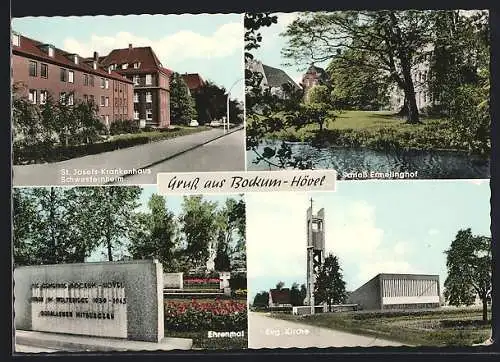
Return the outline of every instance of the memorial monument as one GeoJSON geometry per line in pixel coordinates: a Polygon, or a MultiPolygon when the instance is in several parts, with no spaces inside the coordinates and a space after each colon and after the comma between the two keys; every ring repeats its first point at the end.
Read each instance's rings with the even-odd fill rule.
{"type": "Polygon", "coordinates": [[[71,349],[82,350],[154,350],[189,349],[192,345],[192,339],[165,338],[164,334],[163,267],[157,260],[135,260],[133,261],[85,263],[28,266],[17,267],[14,271],[14,305],[16,336],[16,344],[65,348],[64,340],[71,349]]]}

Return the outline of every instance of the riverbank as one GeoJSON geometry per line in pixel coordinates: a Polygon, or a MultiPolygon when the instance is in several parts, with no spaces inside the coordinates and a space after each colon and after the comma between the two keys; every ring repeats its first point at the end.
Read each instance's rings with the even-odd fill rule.
{"type": "Polygon", "coordinates": [[[439,150],[468,152],[487,157],[490,152],[490,144],[484,144],[479,141],[470,141],[454,129],[450,121],[441,119],[421,117],[421,124],[408,124],[404,118],[399,117],[392,112],[382,111],[347,111],[339,113],[336,118],[327,120],[321,132],[318,124],[310,124],[300,128],[290,127],[279,131],[266,134],[267,139],[295,142],[304,142],[316,147],[337,147],[366,148],[379,151],[419,150],[439,150]]]}

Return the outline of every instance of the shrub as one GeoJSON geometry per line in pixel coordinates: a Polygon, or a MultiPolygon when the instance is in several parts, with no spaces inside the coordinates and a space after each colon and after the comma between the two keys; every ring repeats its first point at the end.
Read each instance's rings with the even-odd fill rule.
{"type": "Polygon", "coordinates": [[[133,133],[137,133],[140,131],[139,124],[137,121],[131,120],[117,120],[112,122],[109,131],[111,135],[126,134],[133,133]]]}

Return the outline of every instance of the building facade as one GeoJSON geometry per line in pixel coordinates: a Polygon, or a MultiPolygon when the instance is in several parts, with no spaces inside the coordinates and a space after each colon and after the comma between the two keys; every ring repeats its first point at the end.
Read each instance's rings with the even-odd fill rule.
{"type": "Polygon", "coordinates": [[[312,63],[309,67],[305,73],[302,78],[302,85],[306,92],[311,88],[318,85],[324,85],[328,83],[328,76],[326,72],[323,68],[317,66],[312,63]]]}
{"type": "Polygon", "coordinates": [[[269,308],[290,308],[292,307],[291,300],[291,292],[289,288],[283,288],[281,289],[270,289],[269,292],[269,299],[268,304],[269,308]]]}
{"type": "Polygon", "coordinates": [[[103,69],[95,59],[84,58],[77,54],[69,53],[50,44],[46,44],[14,32],[12,36],[12,54],[11,58],[12,66],[12,85],[17,95],[25,97],[34,104],[41,105],[45,104],[50,96],[55,102],[59,101],[68,105],[73,105],[80,101],[91,101],[98,105],[98,116],[108,128],[114,120],[131,120],[133,116],[133,83],[114,71],[103,69]]]}
{"type": "Polygon", "coordinates": [[[98,59],[101,66],[126,78],[133,83],[133,119],[139,122],[141,127],[168,128],[170,124],[170,77],[173,72],[163,66],[154,52],[151,47],[134,47],[131,43],[127,48],[112,50],[107,56],[100,57],[94,52],[94,59],[98,59]]]}
{"type": "Polygon", "coordinates": [[[403,274],[379,274],[354,291],[350,293],[347,303],[358,304],[360,309],[369,310],[389,310],[400,309],[404,310],[430,308],[437,308],[441,306],[440,295],[439,275],[403,274]]]}

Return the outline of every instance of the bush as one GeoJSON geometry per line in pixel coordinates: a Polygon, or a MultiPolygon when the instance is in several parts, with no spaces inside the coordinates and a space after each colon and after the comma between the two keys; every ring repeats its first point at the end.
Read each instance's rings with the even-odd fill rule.
{"type": "Polygon", "coordinates": [[[113,135],[123,134],[138,133],[140,130],[138,121],[130,120],[117,120],[112,122],[109,131],[110,134],[113,135]]]}

